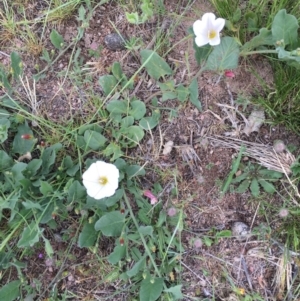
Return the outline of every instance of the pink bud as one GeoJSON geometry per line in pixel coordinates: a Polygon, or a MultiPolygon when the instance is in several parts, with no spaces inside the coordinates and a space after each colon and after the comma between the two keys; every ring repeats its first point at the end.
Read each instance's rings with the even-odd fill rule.
{"type": "Polygon", "coordinates": [[[283,218],[287,217],[289,214],[289,210],[284,208],[282,208],[281,210],[280,208],[279,215],[282,219],[283,218]]]}
{"type": "Polygon", "coordinates": [[[156,196],[154,196],[150,190],[145,190],[143,194],[145,196],[149,198],[150,198],[150,203],[153,205],[157,203],[158,201],[156,196]]]}
{"type": "Polygon", "coordinates": [[[234,72],[233,72],[230,70],[226,70],[224,73],[225,76],[229,78],[234,78],[235,76],[234,72]]]}
{"type": "Polygon", "coordinates": [[[177,213],[177,212],[176,208],[172,207],[170,207],[167,211],[168,216],[172,217],[176,215],[177,213]]]}
{"type": "Polygon", "coordinates": [[[196,238],[194,242],[194,246],[197,250],[198,249],[202,248],[203,244],[202,240],[200,238],[197,238],[197,240],[196,238]]]}
{"type": "Polygon", "coordinates": [[[25,134],[21,135],[21,138],[27,140],[29,140],[33,138],[33,136],[29,134],[25,134]]]}

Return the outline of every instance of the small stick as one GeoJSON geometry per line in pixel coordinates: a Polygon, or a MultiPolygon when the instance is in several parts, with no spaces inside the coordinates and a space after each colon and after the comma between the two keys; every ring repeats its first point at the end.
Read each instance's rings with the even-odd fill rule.
{"type": "Polygon", "coordinates": [[[249,285],[250,290],[251,290],[252,292],[253,288],[250,276],[248,272],[247,266],[243,255],[241,257],[241,261],[243,268],[245,274],[249,285]]]}

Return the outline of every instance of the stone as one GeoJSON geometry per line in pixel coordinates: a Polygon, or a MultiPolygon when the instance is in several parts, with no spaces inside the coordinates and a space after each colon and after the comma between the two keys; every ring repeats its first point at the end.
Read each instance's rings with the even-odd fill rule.
{"type": "Polygon", "coordinates": [[[108,35],[104,38],[104,41],[108,49],[115,51],[122,50],[126,49],[125,48],[125,41],[124,37],[123,37],[117,33],[113,33],[108,35]]]}
{"type": "Polygon", "coordinates": [[[250,230],[249,226],[242,222],[238,222],[240,221],[233,223],[231,228],[232,232],[232,235],[237,238],[236,239],[240,241],[244,241],[251,236],[250,235],[250,230]]]}

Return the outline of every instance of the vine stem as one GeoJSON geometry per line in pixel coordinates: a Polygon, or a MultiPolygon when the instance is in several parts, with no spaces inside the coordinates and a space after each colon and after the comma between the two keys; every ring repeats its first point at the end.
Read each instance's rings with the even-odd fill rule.
{"type": "Polygon", "coordinates": [[[258,50],[256,51],[251,51],[243,53],[242,51],[240,54],[240,56],[246,56],[256,54],[275,54],[279,52],[275,50],[258,50]]]}

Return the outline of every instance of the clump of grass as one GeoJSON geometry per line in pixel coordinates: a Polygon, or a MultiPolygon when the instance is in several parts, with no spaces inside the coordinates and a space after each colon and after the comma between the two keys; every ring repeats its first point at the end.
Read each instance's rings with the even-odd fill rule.
{"type": "Polygon", "coordinates": [[[269,95],[265,98],[261,97],[252,100],[262,106],[271,118],[275,124],[281,124],[285,126],[289,129],[300,135],[300,92],[298,88],[298,84],[300,79],[300,71],[292,67],[280,62],[273,60],[271,63],[274,71],[273,75],[274,77],[275,91],[269,91],[269,95]]]}

